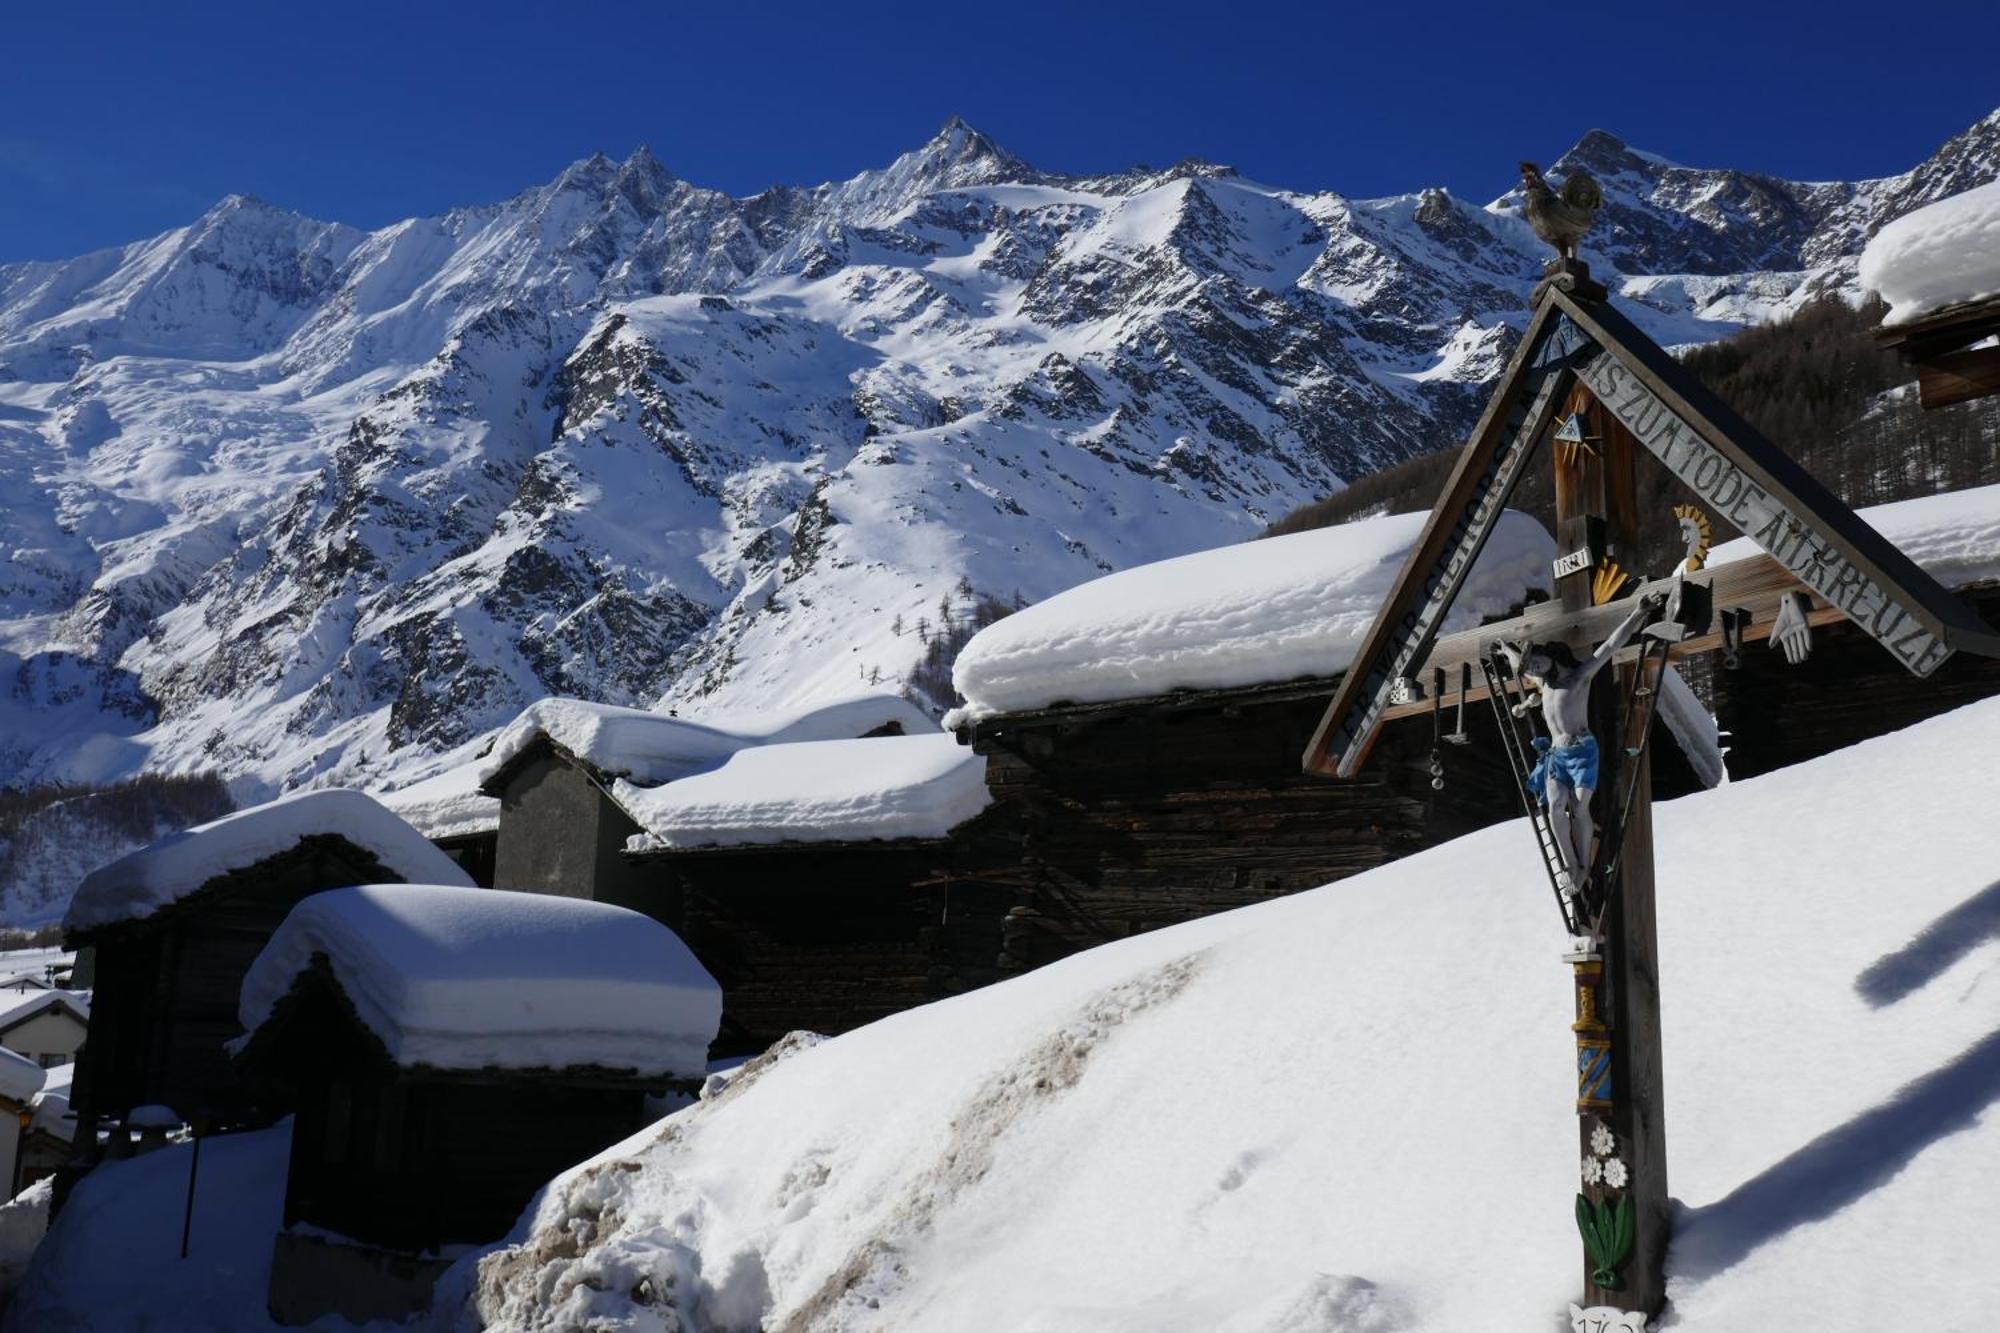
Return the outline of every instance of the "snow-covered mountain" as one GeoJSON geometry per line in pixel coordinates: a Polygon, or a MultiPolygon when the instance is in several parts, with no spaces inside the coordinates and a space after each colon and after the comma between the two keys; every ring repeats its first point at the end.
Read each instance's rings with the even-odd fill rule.
{"type": "MultiPolygon", "coordinates": [[[[1509,349],[1543,253],[1505,196],[1482,208],[1435,188],[1375,201],[1271,188],[1201,161],[1087,178],[1039,172],[956,119],[922,147],[848,181],[737,198],[677,179],[644,148],[620,164],[596,156],[505,202],[363,232],[232,196],[185,229],[71,261],[0,266],[0,758],[15,782],[215,767],[258,787],[410,777],[462,753],[543,693],[739,712],[904,680],[921,654],[916,621],[964,614],[975,597],[1037,598],[1107,570],[1230,541],[1347,478],[1454,438],[1509,349]]],[[[1673,165],[1595,131],[1551,167],[1590,166],[1611,201],[1594,259],[1665,342],[1705,340],[1829,289],[1849,290],[1860,243],[1894,215],[2000,174],[2000,111],[1901,177],[1816,185],[1673,165]]]]}

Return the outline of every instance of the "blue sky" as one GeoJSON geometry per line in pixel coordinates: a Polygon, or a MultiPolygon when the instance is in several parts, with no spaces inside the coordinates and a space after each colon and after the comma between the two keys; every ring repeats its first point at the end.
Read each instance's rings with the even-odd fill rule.
{"type": "Polygon", "coordinates": [[[1371,196],[1439,184],[1481,201],[1507,188],[1519,157],[1552,158],[1593,125],[1676,159],[1820,180],[1901,171],[2000,102],[2000,5],[1955,5],[1950,24],[1892,21],[1907,5],[1692,3],[1596,6],[1430,3],[1154,3],[817,4],[423,3],[137,5],[120,3],[13,7],[0,56],[0,260],[67,256],[181,225],[227,192],[249,192],[310,215],[367,226],[506,196],[596,149],[620,157],[644,141],[681,177],[737,192],[840,177],[893,158],[957,112],[1029,161],[1056,170],[1104,170],[1202,155],[1277,184],[1371,196]]]}

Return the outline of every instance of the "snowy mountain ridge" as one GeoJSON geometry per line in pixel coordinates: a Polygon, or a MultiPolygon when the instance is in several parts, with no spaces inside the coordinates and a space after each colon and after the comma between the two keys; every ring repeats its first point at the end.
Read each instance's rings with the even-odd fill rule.
{"type": "MultiPolygon", "coordinates": [[[[0,753],[21,782],[216,768],[257,789],[410,778],[466,755],[525,704],[549,692],[695,711],[784,706],[905,679],[921,653],[914,622],[964,614],[973,596],[1039,598],[1105,571],[1240,539],[1306,498],[1458,434],[1510,348],[1543,253],[1505,196],[1483,208],[1434,189],[1374,201],[1273,189],[1206,162],[1080,178],[1038,171],[956,119],[920,148],[850,180],[738,198],[678,179],[644,148],[620,163],[595,155],[507,201],[362,232],[233,195],[184,229],[69,261],[0,265],[0,753]]],[[[1610,196],[1593,261],[1663,342],[1697,342],[1851,284],[1865,237],[1903,211],[2000,175],[2000,111],[1909,172],[1874,182],[1806,184],[1675,165],[1593,131],[1550,169],[1589,165],[1610,196]]]]}

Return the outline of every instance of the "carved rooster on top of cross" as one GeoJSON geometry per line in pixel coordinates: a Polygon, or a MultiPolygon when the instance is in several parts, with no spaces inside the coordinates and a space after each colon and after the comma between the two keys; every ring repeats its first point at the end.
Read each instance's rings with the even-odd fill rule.
{"type": "Polygon", "coordinates": [[[1553,246],[1564,260],[1575,260],[1577,243],[1593,224],[1604,199],[1600,185],[1588,171],[1578,168],[1570,172],[1557,188],[1551,188],[1535,163],[1523,161],[1521,167],[1526,219],[1538,237],[1553,246]]]}

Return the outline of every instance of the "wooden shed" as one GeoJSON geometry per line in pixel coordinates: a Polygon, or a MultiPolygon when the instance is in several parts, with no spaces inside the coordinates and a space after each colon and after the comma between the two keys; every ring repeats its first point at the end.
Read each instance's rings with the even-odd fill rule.
{"type": "Polygon", "coordinates": [[[895,695],[871,695],[764,719],[727,718],[699,720],[664,713],[556,698],[536,702],[502,732],[476,768],[479,792],[500,802],[492,881],[499,888],[560,894],[649,909],[624,849],[642,830],[611,793],[617,783],[650,788],[717,767],[740,750],[766,745],[901,734],[935,727],[921,711],[895,695]]]}
{"type": "Polygon", "coordinates": [[[918,735],[792,743],[746,748],[713,770],[653,788],[616,784],[612,796],[640,831],[628,856],[633,906],[671,924],[723,987],[724,1009],[717,1054],[754,1054],[794,1029],[834,1034],[998,978],[999,933],[1007,902],[978,877],[959,873],[984,855],[1012,860],[1019,847],[987,830],[984,760],[942,732],[918,735]]]}
{"type": "Polygon", "coordinates": [[[295,903],[312,893],[338,886],[398,879],[470,884],[455,865],[415,831],[361,792],[328,789],[295,795],[174,834],[90,874],[79,887],[64,922],[67,944],[91,951],[91,1036],[80,1057],[73,1094],[80,1147],[95,1144],[94,1125],[143,1105],[167,1105],[186,1118],[202,1113],[219,1125],[266,1123],[287,1108],[283,1088],[247,1080],[231,1067],[223,1046],[236,1031],[237,996],[246,970],[295,903]]]}
{"type": "Polygon", "coordinates": [[[431,1284],[459,1251],[503,1236],[535,1192],[554,1175],[643,1127],[649,1094],[699,1088],[721,1007],[716,985],[669,929],[621,908],[546,896],[428,885],[375,885],[330,891],[301,901],[244,979],[238,1059],[251,1071],[298,1088],[281,1232],[274,1248],[268,1304],[278,1322],[301,1325],[330,1314],[356,1321],[403,1318],[427,1305],[431,1284]]]}

